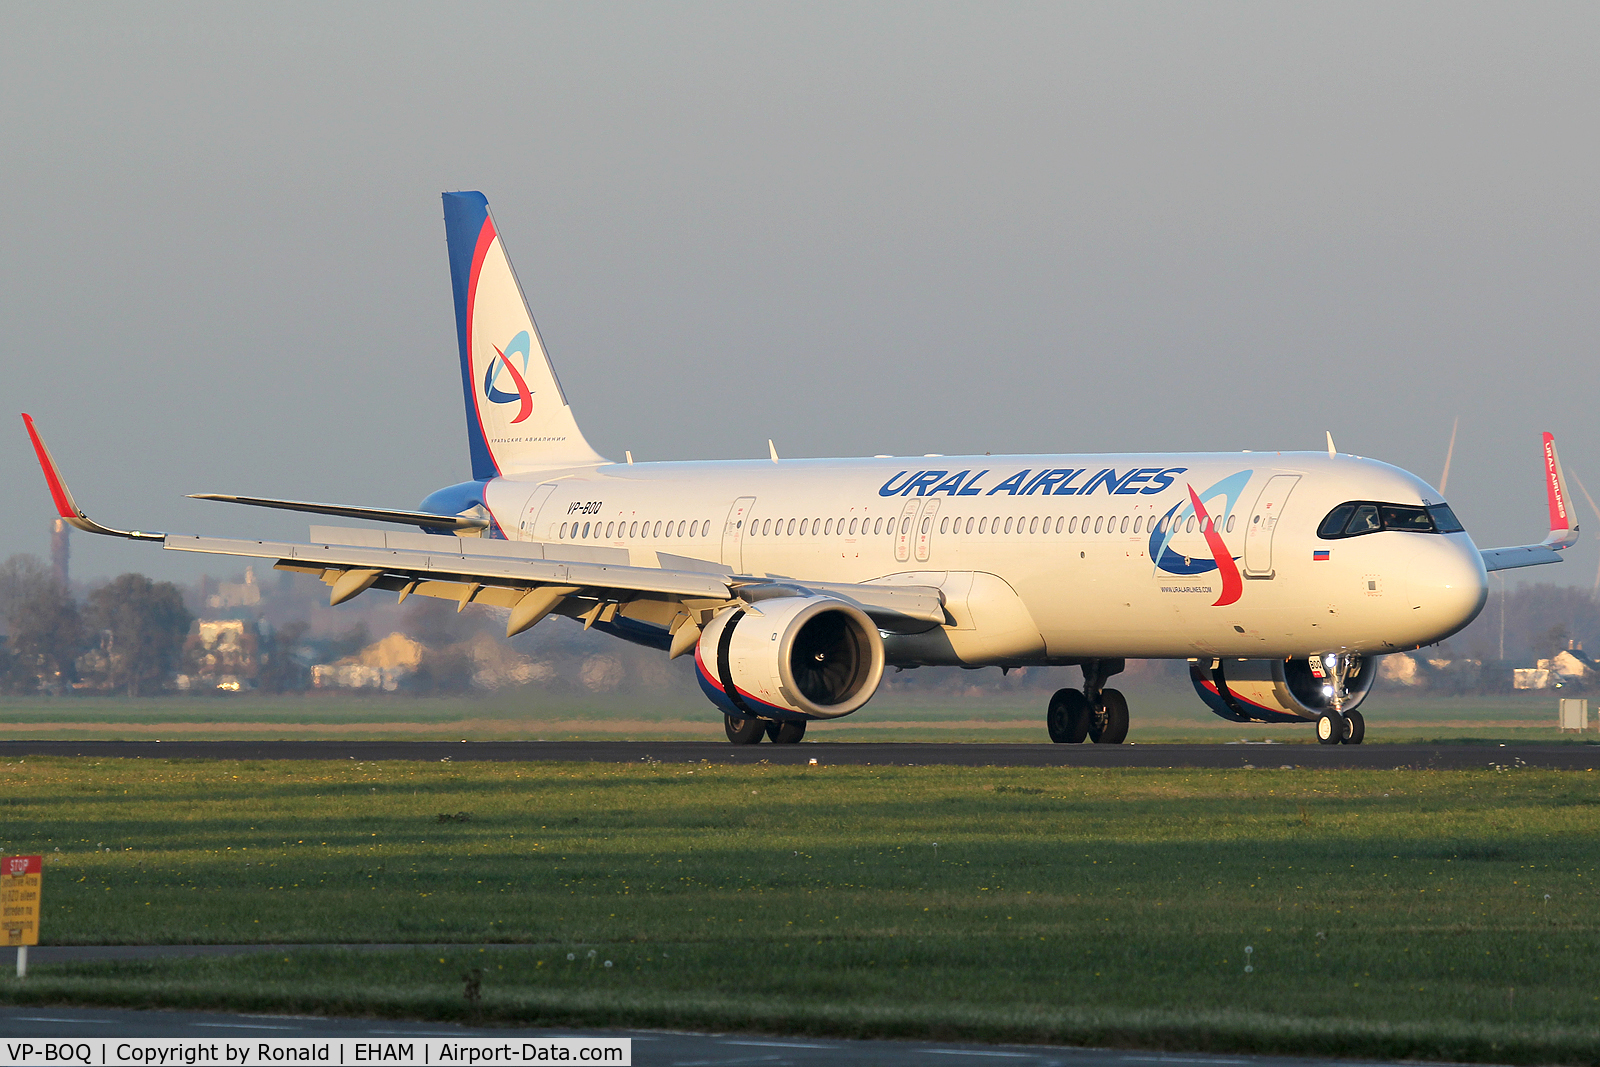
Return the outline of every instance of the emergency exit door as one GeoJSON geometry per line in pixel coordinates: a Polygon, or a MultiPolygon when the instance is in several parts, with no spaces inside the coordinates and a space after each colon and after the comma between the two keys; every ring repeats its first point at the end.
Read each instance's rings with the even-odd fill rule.
{"type": "Polygon", "coordinates": [[[732,568],[737,573],[743,573],[742,556],[742,544],[755,499],[753,496],[738,498],[730,510],[724,527],[721,550],[721,557],[723,564],[732,568]]]}

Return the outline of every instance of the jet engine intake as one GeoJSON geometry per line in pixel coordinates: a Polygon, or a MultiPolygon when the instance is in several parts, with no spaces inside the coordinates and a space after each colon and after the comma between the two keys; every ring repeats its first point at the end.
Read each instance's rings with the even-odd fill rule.
{"type": "Polygon", "coordinates": [[[883,641],[876,626],[861,609],[829,597],[779,597],[722,612],[705,625],[695,651],[697,676],[704,693],[728,715],[781,720],[836,719],[857,710],[871,698],[882,678],[885,660],[883,641]]]}
{"type": "MultiPolygon", "coordinates": [[[[1315,720],[1322,712],[1332,707],[1332,678],[1317,678],[1306,660],[1271,660],[1203,659],[1190,663],[1191,682],[1208,708],[1221,717],[1236,722],[1301,722],[1315,720]]],[[[1355,710],[1369,693],[1377,670],[1371,660],[1358,658],[1346,678],[1345,712],[1355,710]]]]}

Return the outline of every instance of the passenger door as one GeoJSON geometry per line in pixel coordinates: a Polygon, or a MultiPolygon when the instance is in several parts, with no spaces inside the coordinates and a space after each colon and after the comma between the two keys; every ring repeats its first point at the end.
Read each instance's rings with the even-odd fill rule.
{"type": "Polygon", "coordinates": [[[1254,579],[1271,579],[1274,575],[1272,552],[1273,535],[1286,501],[1301,476],[1295,475],[1277,475],[1270,478],[1258,497],[1249,517],[1245,537],[1244,560],[1244,577],[1254,579]]]}
{"type": "Polygon", "coordinates": [[[524,506],[517,531],[519,540],[554,540],[553,535],[541,538],[538,532],[537,521],[540,510],[553,493],[556,487],[554,483],[544,483],[536,488],[524,506]]]}

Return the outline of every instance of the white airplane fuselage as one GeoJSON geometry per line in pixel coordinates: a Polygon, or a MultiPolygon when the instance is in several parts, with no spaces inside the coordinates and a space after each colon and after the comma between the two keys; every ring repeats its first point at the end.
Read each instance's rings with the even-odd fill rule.
{"type": "Polygon", "coordinates": [[[1330,541],[1318,537],[1317,526],[1334,506],[1349,501],[1436,505],[1441,497],[1418,477],[1388,464],[1344,455],[1254,452],[1217,454],[1000,456],[607,464],[506,476],[483,482],[483,501],[507,539],[626,550],[635,565],[656,566],[662,554],[724,565],[735,574],[845,583],[902,583],[941,587],[952,622],[935,633],[890,638],[885,649],[890,664],[1014,665],[1067,663],[1089,658],[1303,658],[1329,652],[1386,653],[1440,641],[1472,622],[1486,601],[1484,562],[1468,535],[1388,530],[1330,541]],[[1239,573],[1233,598],[1190,499],[1192,487],[1239,573]]]}

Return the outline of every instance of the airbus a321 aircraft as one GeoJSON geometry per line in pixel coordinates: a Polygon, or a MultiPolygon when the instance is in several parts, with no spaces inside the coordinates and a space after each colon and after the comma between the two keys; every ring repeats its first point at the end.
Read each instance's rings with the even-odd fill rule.
{"type": "Polygon", "coordinates": [[[423,532],[314,526],[305,545],[107,529],[78,508],[28,415],[23,416],[60,515],[82,531],[159,542],[167,549],[270,559],[277,568],[321,577],[336,605],[371,589],[509,608],[508,638],[555,614],[675,657],[693,653],[699,682],[734,743],[799,742],[810,721],[851,715],[870,701],[887,666],[1081,666],[1083,686],[1054,693],[1045,715],[1052,741],[1121,743],[1128,729],[1128,702],[1106,683],[1132,658],[1186,658],[1197,694],[1214,713],[1237,722],[1312,722],[1322,743],[1361,743],[1364,727],[1358,707],[1372,686],[1374,657],[1443,640],[1471,622],[1486,602],[1486,571],[1556,562],[1578,538],[1553,440],[1543,435],[1550,535],[1538,544],[1479,551],[1438,492],[1413,474],[1374,460],[1327,452],[880,457],[753,461],[615,463],[590,448],[560,387],[483,194],[443,194],[472,479],[431,493],[416,512],[204,493],[207,498],[417,528],[423,532]]]}

